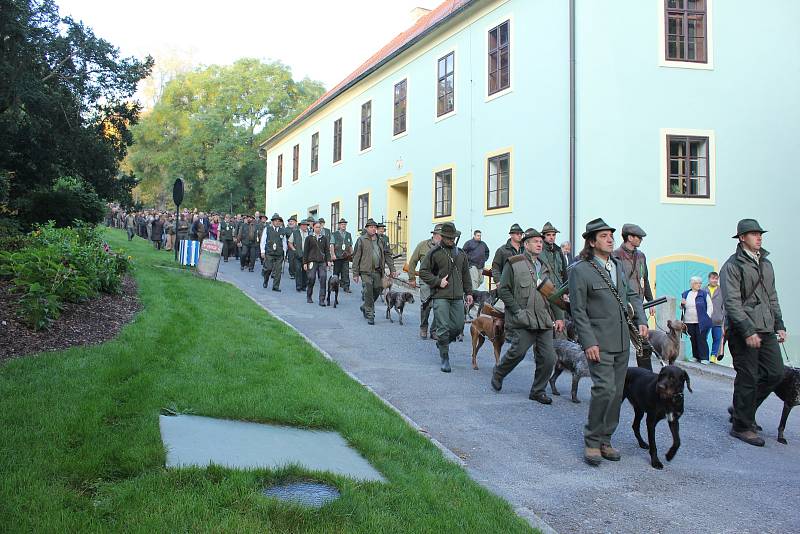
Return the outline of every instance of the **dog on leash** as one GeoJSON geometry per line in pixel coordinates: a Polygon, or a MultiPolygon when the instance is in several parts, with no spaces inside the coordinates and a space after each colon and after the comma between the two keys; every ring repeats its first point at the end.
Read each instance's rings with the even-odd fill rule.
{"type": "Polygon", "coordinates": [[[654,329],[648,330],[648,339],[655,352],[659,355],[662,365],[673,365],[678,357],[680,350],[681,335],[688,330],[685,324],[678,320],[669,320],[667,323],[668,333],[654,329]]]}
{"type": "Polygon", "coordinates": [[[328,278],[327,287],[326,302],[327,306],[331,306],[331,294],[334,293],[334,303],[333,307],[336,308],[338,304],[338,299],[339,289],[340,285],[339,276],[334,274],[328,278]]]}
{"type": "Polygon", "coordinates": [[[672,461],[680,445],[679,420],[684,410],[684,385],[692,393],[689,376],[685,370],[673,365],[669,365],[662,368],[658,374],[643,368],[631,367],[627,368],[624,390],[624,398],[630,402],[634,410],[633,431],[640,447],[649,450],[652,468],[663,469],[663,464],[658,458],[655,440],[655,429],[658,422],[666,417],[674,442],[666,454],[667,461],[672,461]],[[642,439],[640,431],[641,420],[646,415],[648,443],[642,439]]]}
{"type": "MultiPolygon", "coordinates": [[[[794,406],[800,405],[800,369],[787,366],[785,366],[784,376],[782,380],[774,390],[775,395],[784,402],[781,418],[779,424],[777,441],[782,444],[789,444],[785,438],[784,433],[789,414],[794,406]]],[[[729,422],[733,423],[733,406],[727,408],[730,415],[729,422]]],[[[756,430],[760,431],[763,429],[756,424],[756,430]]]]}
{"type": "Polygon", "coordinates": [[[398,312],[399,318],[399,324],[403,326],[403,314],[404,308],[407,303],[414,303],[415,299],[411,293],[406,291],[402,292],[394,291],[388,288],[383,291],[383,298],[386,305],[386,317],[390,322],[394,322],[391,316],[392,309],[394,309],[398,312]]]}

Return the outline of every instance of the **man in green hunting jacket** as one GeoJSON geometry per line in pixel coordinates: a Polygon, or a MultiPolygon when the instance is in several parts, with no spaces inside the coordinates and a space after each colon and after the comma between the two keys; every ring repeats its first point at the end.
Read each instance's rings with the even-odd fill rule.
{"type": "Polygon", "coordinates": [[[509,233],[509,238],[506,243],[497,249],[493,258],[491,269],[493,282],[497,285],[501,278],[503,269],[508,259],[515,255],[521,254],[522,250],[521,241],[524,233],[520,225],[515,223],[511,227],[509,233]]]}
{"type": "Polygon", "coordinates": [[[464,304],[472,305],[472,286],[467,255],[455,245],[455,239],[460,235],[452,222],[445,222],[440,230],[441,244],[433,248],[423,259],[419,274],[423,281],[430,287],[437,338],[437,344],[441,360],[441,371],[450,373],[451,369],[449,362],[449,343],[456,339],[459,333],[463,333],[465,314],[464,304]]]}
{"type": "Polygon", "coordinates": [[[252,215],[247,215],[244,223],[240,225],[237,235],[237,244],[241,245],[240,256],[240,267],[243,271],[246,265],[249,272],[253,272],[256,259],[258,255],[259,243],[259,234],[260,230],[258,226],[254,221],[252,215]]]}
{"type": "Polygon", "coordinates": [[[362,288],[363,304],[360,308],[369,325],[374,325],[374,305],[382,291],[382,281],[384,274],[384,268],[388,269],[393,278],[396,274],[393,270],[391,255],[387,255],[382,243],[376,234],[377,224],[371,217],[365,225],[366,233],[358,238],[353,255],[352,267],[353,271],[353,280],[358,284],[359,278],[363,279],[362,288]]]}
{"type": "Polygon", "coordinates": [[[498,288],[498,295],[504,301],[506,338],[510,346],[499,364],[494,368],[491,384],[495,391],[500,391],[504,377],[514,369],[522,360],[529,349],[533,346],[536,366],[534,379],[529,398],[545,405],[552,404],[552,399],[545,393],[545,388],[552,374],[556,359],[553,343],[553,327],[558,333],[564,329],[563,312],[556,306],[551,304],[537,289],[544,280],[549,279],[555,284],[556,280],[546,264],[540,261],[539,257],[543,248],[543,237],[537,230],[530,228],[525,233],[522,241],[523,253],[509,258],[503,270],[498,288]]]}
{"type": "Polygon", "coordinates": [[[546,264],[551,274],[551,280],[556,287],[559,287],[566,279],[567,264],[563,253],[561,249],[556,243],[556,237],[559,232],[548,220],[545,224],[541,231],[544,243],[541,255],[539,257],[540,261],[546,264]]]}
{"type": "Polygon", "coordinates": [[[353,241],[351,233],[346,228],[348,223],[346,219],[342,217],[338,222],[338,229],[331,234],[330,249],[331,257],[334,266],[333,270],[333,274],[338,276],[340,281],[341,286],[346,293],[350,293],[350,291],[349,263],[353,253],[353,241]]]}
{"type": "Polygon", "coordinates": [[[219,238],[223,243],[223,254],[224,262],[228,262],[231,254],[236,249],[235,240],[236,236],[235,233],[236,229],[234,224],[232,223],[230,215],[226,214],[222,222],[220,222],[219,229],[219,238]]]}
{"type": "Polygon", "coordinates": [[[611,437],[617,428],[630,352],[630,335],[625,313],[610,288],[613,286],[619,296],[623,306],[631,305],[635,313],[631,319],[642,337],[647,338],[646,320],[639,295],[628,283],[621,262],[612,256],[614,245],[614,229],[598,218],[588,222],[584,233],[585,245],[579,260],[571,267],[569,277],[569,295],[571,312],[579,341],[586,354],[593,383],[587,423],[584,430],[585,449],[584,460],[591,465],[599,465],[603,459],[618,461],[621,454],[611,445],[611,437]]]}
{"type": "MultiPolygon", "coordinates": [[[[416,269],[417,265],[424,257],[427,253],[441,242],[441,238],[440,231],[442,227],[441,223],[435,225],[431,233],[431,237],[420,242],[415,248],[408,262],[408,278],[410,287],[417,287],[416,277],[417,273],[416,269]]],[[[420,314],[421,318],[420,329],[420,337],[427,340],[428,334],[429,319],[433,304],[430,287],[423,282],[419,287],[421,306],[420,314]]],[[[435,328],[431,325],[431,338],[435,339],[435,328]]]]}
{"type": "Polygon", "coordinates": [[[752,445],[763,446],[765,441],[758,435],[755,416],[757,409],[783,378],[784,370],[778,343],[784,342],[787,336],[775,285],[775,275],[772,263],[766,258],[769,254],[762,246],[762,237],[765,232],[755,219],[744,219],[738,222],[736,238],[739,242],[736,251],[724,264],[720,273],[721,290],[723,295],[727,336],[736,374],[734,385],[732,414],[733,422],[730,435],[752,445]]]}
{"type": "Polygon", "coordinates": [[[272,291],[280,292],[280,283],[282,275],[284,252],[283,241],[287,233],[283,225],[283,219],[278,213],[274,213],[271,218],[270,224],[265,225],[262,231],[260,243],[260,249],[262,261],[263,288],[267,288],[271,276],[273,280],[272,291]]]}

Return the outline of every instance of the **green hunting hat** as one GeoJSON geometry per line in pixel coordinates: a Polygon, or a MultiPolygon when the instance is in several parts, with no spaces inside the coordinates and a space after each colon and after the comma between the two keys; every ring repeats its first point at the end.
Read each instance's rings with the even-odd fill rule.
{"type": "Polygon", "coordinates": [[[345,225],[348,221],[344,218],[343,217],[337,222],[340,224],[344,223],[345,225]]]}
{"type": "Polygon", "coordinates": [[[381,228],[385,228],[386,226],[385,222],[382,221],[376,225],[378,226],[376,227],[381,228]]]}
{"type": "Polygon", "coordinates": [[[277,212],[273,214],[270,220],[278,220],[283,221],[283,219],[277,212]]]}
{"type": "Polygon", "coordinates": [[[440,233],[440,232],[442,228],[442,223],[437,223],[431,233],[434,234],[440,233]]]}
{"type": "Polygon", "coordinates": [[[300,226],[301,225],[308,225],[309,223],[309,219],[303,219],[299,221],[300,226]]]}
{"type": "Polygon", "coordinates": [[[321,223],[325,223],[326,222],[324,218],[322,217],[320,217],[316,220],[321,223]]]}
{"type": "Polygon", "coordinates": [[[755,232],[766,233],[767,231],[761,228],[757,220],[753,219],[743,219],[738,222],[737,227],[737,234],[731,237],[736,238],[742,235],[751,232],[755,232]]]}
{"type": "Polygon", "coordinates": [[[297,220],[295,216],[293,215],[288,218],[288,221],[293,221],[297,222],[297,220]]]}
{"type": "Polygon", "coordinates": [[[557,229],[548,221],[549,222],[546,222],[541,231],[541,235],[548,233],[559,233],[561,232],[557,229]]]}
{"type": "Polygon", "coordinates": [[[621,234],[626,235],[631,235],[640,237],[644,238],[647,234],[640,226],[631,223],[627,223],[622,226],[621,234]]]}
{"type": "Polygon", "coordinates": [[[520,225],[516,223],[513,223],[509,231],[509,234],[516,233],[518,233],[523,234],[524,232],[520,225]]]}
{"type": "Polygon", "coordinates": [[[531,238],[536,237],[542,238],[544,236],[540,232],[533,228],[528,228],[525,232],[523,237],[522,240],[523,243],[527,240],[531,238]]]}
{"type": "Polygon", "coordinates": [[[379,225],[371,218],[369,218],[365,224],[364,227],[366,228],[370,226],[374,226],[376,227],[379,225]]]}
{"type": "Polygon", "coordinates": [[[442,224],[441,228],[438,233],[443,237],[453,239],[457,238],[461,234],[456,229],[455,225],[451,222],[447,222],[442,224]]]}
{"type": "Polygon", "coordinates": [[[586,239],[590,236],[600,231],[607,230],[614,232],[617,230],[610,226],[603,221],[601,217],[590,221],[586,225],[586,231],[582,235],[583,238],[586,239]]]}

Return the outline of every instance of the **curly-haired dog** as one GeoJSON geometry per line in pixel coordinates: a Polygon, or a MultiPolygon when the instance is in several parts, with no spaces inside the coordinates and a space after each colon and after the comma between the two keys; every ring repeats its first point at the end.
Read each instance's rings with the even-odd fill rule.
{"type": "Polygon", "coordinates": [[[667,320],[668,333],[663,332],[655,329],[650,329],[648,333],[648,338],[650,343],[654,350],[659,356],[663,365],[673,365],[679,355],[680,347],[681,335],[687,332],[687,328],[685,324],[678,320],[667,320]]]}
{"type": "Polygon", "coordinates": [[[413,303],[416,301],[410,292],[398,292],[387,289],[383,293],[383,297],[387,307],[386,312],[386,317],[390,322],[394,322],[391,316],[391,310],[394,309],[398,311],[400,325],[403,325],[403,316],[404,306],[408,303],[413,303]]]}
{"type": "Polygon", "coordinates": [[[680,445],[679,420],[684,410],[684,399],[683,390],[685,385],[689,392],[692,392],[688,372],[676,366],[669,365],[662,368],[658,374],[643,368],[631,367],[627,368],[624,390],[624,396],[631,404],[634,410],[633,431],[640,447],[649,450],[652,468],[661,469],[665,467],[658,458],[655,440],[655,429],[658,422],[666,417],[674,442],[666,454],[667,461],[672,461],[680,445]],[[646,424],[648,435],[648,443],[643,440],[640,433],[640,423],[645,414],[647,415],[646,424]]]}
{"type": "MultiPolygon", "coordinates": [[[[789,414],[794,406],[800,405],[800,369],[791,367],[785,366],[784,377],[774,391],[775,395],[784,402],[781,418],[779,424],[777,442],[784,444],[789,444],[784,436],[784,432],[789,414]]],[[[733,423],[732,419],[733,407],[729,407],[728,411],[731,416],[728,421],[733,423]]],[[[763,429],[756,424],[756,430],[760,431],[763,429]]]]}
{"type": "Polygon", "coordinates": [[[340,282],[339,280],[339,276],[334,274],[329,277],[327,285],[326,302],[327,306],[331,306],[331,294],[334,293],[334,303],[333,307],[336,308],[338,304],[338,298],[340,282]]]}

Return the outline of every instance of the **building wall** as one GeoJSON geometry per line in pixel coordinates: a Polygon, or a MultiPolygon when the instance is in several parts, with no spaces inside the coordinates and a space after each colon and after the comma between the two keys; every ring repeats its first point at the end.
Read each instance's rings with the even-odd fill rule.
{"type": "MultiPolygon", "coordinates": [[[[656,263],[695,260],[694,255],[720,267],[734,251],[736,242],[732,237],[739,219],[752,216],[768,229],[763,246],[772,253],[784,317],[789,330],[800,333],[800,286],[792,273],[798,259],[797,247],[790,242],[793,226],[790,221],[800,195],[796,157],[800,144],[800,36],[795,27],[800,18],[800,3],[790,0],[770,2],[770,13],[753,13],[744,0],[714,0],[711,4],[713,70],[659,67],[659,37],[661,0],[628,0],[613,10],[599,2],[579,1],[577,10],[578,106],[577,225],[600,215],[619,229],[624,222],[638,222],[648,234],[643,243],[653,273],[656,263]],[[711,205],[673,204],[663,202],[660,190],[664,145],[659,131],[667,129],[712,130],[715,141],[716,197],[711,205]]],[[[793,340],[786,346],[800,364],[800,344],[793,340]]]]}

